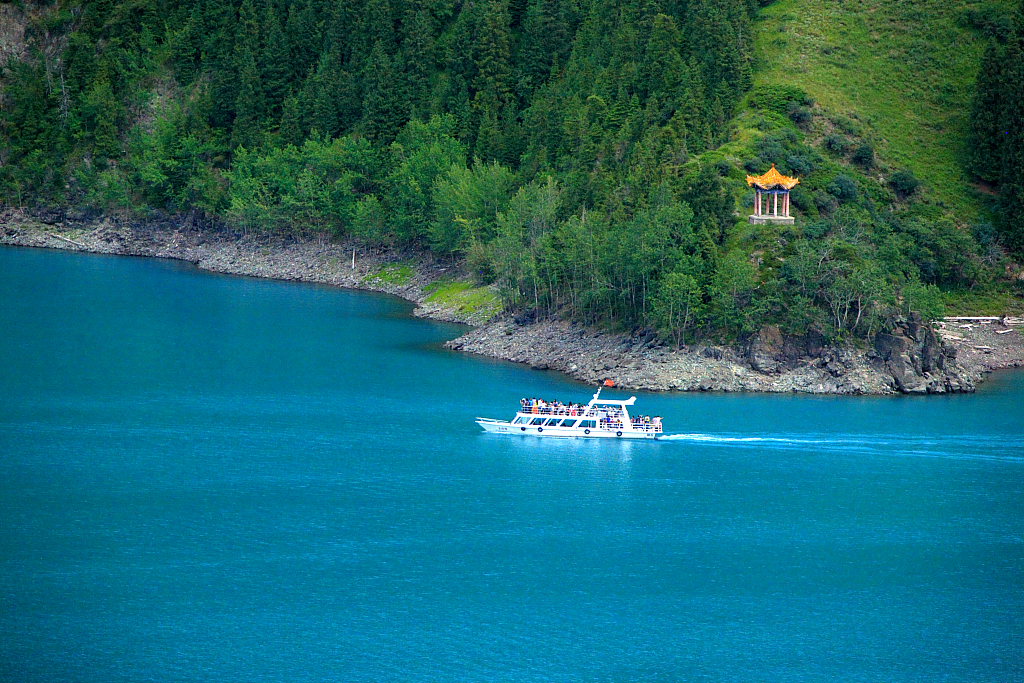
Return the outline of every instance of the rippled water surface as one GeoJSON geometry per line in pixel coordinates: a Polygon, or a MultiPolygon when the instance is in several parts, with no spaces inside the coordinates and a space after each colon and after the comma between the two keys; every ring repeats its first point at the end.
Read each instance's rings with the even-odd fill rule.
{"type": "Polygon", "coordinates": [[[460,329],[408,317],[409,305],[391,298],[303,285],[209,275],[176,263],[0,248],[0,679],[16,681],[593,680],[696,680],[1008,681],[1024,679],[1024,372],[1001,374],[973,396],[863,399],[748,395],[639,395],[642,411],[662,415],[673,436],[657,444],[486,436],[471,422],[474,416],[508,417],[522,395],[585,401],[593,390],[555,375],[443,351],[439,345],[460,329]]]}

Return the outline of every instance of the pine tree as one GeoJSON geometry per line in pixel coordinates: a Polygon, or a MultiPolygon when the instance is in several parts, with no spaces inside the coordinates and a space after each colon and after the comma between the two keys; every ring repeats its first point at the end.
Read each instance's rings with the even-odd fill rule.
{"type": "Polygon", "coordinates": [[[246,47],[242,47],[238,54],[239,76],[238,93],[235,108],[236,114],[233,126],[232,143],[234,147],[243,146],[250,148],[258,142],[261,129],[261,125],[265,112],[262,79],[255,55],[246,47]]]}
{"type": "Polygon", "coordinates": [[[402,95],[399,75],[400,69],[388,55],[382,42],[378,42],[373,47],[365,65],[363,77],[365,93],[363,104],[362,128],[368,137],[378,142],[387,143],[394,139],[400,127],[407,119],[406,103],[402,95]]]}
{"type": "Polygon", "coordinates": [[[304,85],[301,101],[305,109],[306,128],[328,138],[332,138],[340,132],[341,126],[339,119],[334,89],[334,78],[337,73],[336,68],[329,54],[325,54],[320,60],[318,67],[310,73],[304,85]]]}
{"type": "Polygon", "coordinates": [[[523,36],[520,42],[520,48],[517,58],[520,90],[527,96],[546,80],[551,70],[553,56],[550,52],[549,35],[553,19],[547,14],[549,3],[545,0],[531,0],[523,20],[523,36]]]}
{"type": "Polygon", "coordinates": [[[1003,89],[1002,85],[1004,65],[1006,65],[1006,49],[991,39],[984,55],[978,75],[972,109],[970,141],[967,148],[970,159],[970,166],[974,173],[983,179],[992,182],[997,181],[1002,166],[1001,157],[1003,137],[1000,132],[1004,111],[1003,89]]]}
{"type": "Polygon", "coordinates": [[[679,29],[674,19],[664,14],[658,14],[653,18],[651,32],[646,48],[643,62],[640,73],[640,83],[646,93],[651,97],[657,100],[660,106],[672,108],[675,102],[682,94],[681,88],[688,86],[689,76],[684,62],[678,50],[681,40],[679,29]]]}
{"type": "Polygon", "coordinates": [[[361,16],[354,36],[351,60],[354,64],[365,68],[371,58],[371,54],[378,45],[389,58],[393,58],[397,51],[395,17],[394,11],[390,0],[368,0],[361,16]]]}
{"type": "Polygon", "coordinates": [[[506,151],[505,138],[502,128],[502,116],[507,104],[512,101],[511,84],[509,22],[506,0],[490,0],[484,9],[474,48],[474,56],[477,70],[473,85],[475,92],[473,103],[474,126],[476,130],[475,154],[485,161],[505,158],[506,151]]]}
{"type": "Polygon", "coordinates": [[[507,8],[507,0],[489,0],[485,8],[474,51],[477,73],[473,85],[476,92],[484,92],[495,101],[502,105],[509,99],[511,87],[509,19],[507,8]]]}
{"type": "MultiPolygon", "coordinates": [[[[320,54],[330,54],[332,59],[340,66],[349,65],[353,60],[353,46],[358,43],[358,18],[357,13],[359,8],[357,3],[343,2],[338,2],[332,5],[332,10],[324,36],[325,41],[320,54]]],[[[292,37],[295,41],[304,39],[300,34],[292,37]]]]}
{"type": "Polygon", "coordinates": [[[265,100],[266,114],[275,118],[280,115],[282,103],[288,92],[291,73],[289,46],[276,10],[273,3],[268,3],[265,10],[263,22],[263,48],[260,53],[260,67],[262,75],[265,100]]]}
{"type": "Polygon", "coordinates": [[[238,95],[237,82],[238,71],[234,49],[237,19],[233,5],[223,0],[204,0],[202,8],[202,30],[200,34],[202,41],[203,71],[208,74],[210,92],[209,123],[216,128],[230,128],[234,115],[234,110],[238,95]]]}
{"type": "Polygon", "coordinates": [[[410,113],[413,118],[422,118],[428,114],[428,99],[430,75],[435,69],[433,49],[434,37],[433,23],[427,3],[423,0],[409,0],[402,26],[403,39],[402,50],[410,108],[410,113]]]}
{"type": "Polygon", "coordinates": [[[299,95],[291,95],[284,100],[279,131],[280,139],[283,144],[301,145],[306,136],[302,116],[302,110],[299,95]]]}
{"type": "Polygon", "coordinates": [[[179,81],[186,85],[192,83],[196,75],[196,68],[201,58],[201,39],[202,17],[199,5],[194,5],[182,26],[177,29],[168,27],[165,40],[171,49],[170,62],[179,81]]]}
{"type": "MultiPolygon", "coordinates": [[[[289,49],[290,81],[297,82],[304,78],[316,63],[319,50],[323,42],[323,33],[321,23],[317,21],[311,3],[307,0],[303,2],[296,2],[290,5],[285,26],[285,33],[289,49]]],[[[340,3],[343,7],[348,3],[340,3]]]]}
{"type": "Polygon", "coordinates": [[[727,192],[719,175],[712,166],[703,166],[687,189],[684,198],[693,211],[696,229],[705,231],[714,238],[715,242],[721,246],[725,244],[729,230],[735,221],[735,204],[731,194],[727,192]]]}
{"type": "Polygon", "coordinates": [[[109,80],[105,75],[97,80],[86,96],[83,106],[86,117],[87,124],[91,132],[91,139],[95,156],[102,159],[116,158],[120,152],[120,144],[118,136],[118,119],[119,107],[109,80]]]}
{"type": "Polygon", "coordinates": [[[1024,1],[1015,16],[1015,28],[1009,39],[1006,52],[1005,70],[1002,80],[1002,115],[997,137],[1001,138],[999,194],[1000,224],[1005,244],[1018,255],[1024,255],[1024,112],[1021,105],[1024,100],[1024,1]]]}

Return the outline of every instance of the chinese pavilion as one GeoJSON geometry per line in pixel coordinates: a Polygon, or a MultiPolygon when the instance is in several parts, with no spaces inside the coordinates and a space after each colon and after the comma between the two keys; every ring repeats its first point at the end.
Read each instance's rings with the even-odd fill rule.
{"type": "Polygon", "coordinates": [[[747,184],[755,188],[754,213],[749,219],[751,223],[794,223],[794,218],[789,214],[790,200],[790,190],[800,182],[798,178],[788,177],[780,173],[772,163],[771,169],[761,176],[746,176],[747,184]]]}

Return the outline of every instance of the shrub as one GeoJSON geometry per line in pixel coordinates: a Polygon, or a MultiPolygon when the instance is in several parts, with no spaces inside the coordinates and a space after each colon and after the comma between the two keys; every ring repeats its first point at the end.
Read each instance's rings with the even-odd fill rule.
{"type": "Polygon", "coordinates": [[[987,3],[979,7],[963,10],[959,18],[959,24],[981,31],[989,38],[1002,42],[1013,32],[1013,17],[1008,9],[994,3],[987,3]]]}
{"type": "Polygon", "coordinates": [[[875,153],[873,147],[866,143],[861,143],[853,153],[852,160],[865,168],[870,168],[874,165],[875,157],[875,153]]]}
{"type": "Polygon", "coordinates": [[[792,189],[790,195],[791,201],[794,207],[809,215],[816,215],[817,211],[814,205],[814,197],[812,192],[808,190],[802,185],[798,185],[792,189]]]}
{"type": "Polygon", "coordinates": [[[893,174],[889,181],[892,188],[897,195],[902,198],[906,198],[916,193],[921,184],[911,170],[900,170],[893,174]]]}
{"type": "Polygon", "coordinates": [[[805,176],[811,172],[814,168],[812,161],[801,155],[794,154],[786,157],[785,164],[788,168],[789,172],[798,176],[805,176]]]}
{"type": "Polygon", "coordinates": [[[837,208],[838,204],[835,198],[827,192],[817,193],[814,196],[815,205],[820,213],[829,214],[837,208]]]}
{"type": "Polygon", "coordinates": [[[837,133],[831,133],[824,140],[824,145],[828,150],[837,154],[844,155],[847,151],[849,149],[850,143],[849,139],[842,135],[837,133]]]}
{"type": "Polygon", "coordinates": [[[905,284],[902,289],[903,301],[903,309],[905,313],[918,312],[926,322],[940,319],[945,313],[945,306],[941,291],[937,286],[916,281],[912,281],[905,284]]]}
{"type": "Polygon", "coordinates": [[[825,221],[812,221],[805,224],[804,229],[805,236],[810,239],[817,239],[826,236],[830,230],[829,224],[825,221]]]}
{"type": "Polygon", "coordinates": [[[862,128],[858,122],[848,117],[842,115],[838,115],[831,118],[837,128],[848,135],[852,135],[856,136],[861,134],[862,128]]]}
{"type": "Polygon", "coordinates": [[[857,199],[858,195],[858,191],[856,183],[848,176],[840,174],[836,177],[826,190],[843,204],[857,199]]]}
{"type": "Polygon", "coordinates": [[[811,109],[801,105],[796,102],[790,102],[787,107],[787,114],[792,121],[802,128],[807,126],[811,121],[813,117],[811,109]]]}
{"type": "Polygon", "coordinates": [[[975,238],[981,246],[986,247],[998,243],[998,231],[994,225],[989,222],[980,222],[971,225],[971,231],[975,238]]]}
{"type": "Polygon", "coordinates": [[[788,116],[788,109],[791,104],[809,106],[813,104],[813,99],[801,88],[791,85],[773,84],[758,86],[754,88],[750,96],[750,103],[755,108],[769,111],[788,116]]]}

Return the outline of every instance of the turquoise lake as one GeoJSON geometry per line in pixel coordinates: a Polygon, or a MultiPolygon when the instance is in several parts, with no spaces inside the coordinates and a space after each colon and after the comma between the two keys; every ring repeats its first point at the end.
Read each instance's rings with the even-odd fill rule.
{"type": "Polygon", "coordinates": [[[472,422],[475,416],[510,417],[523,395],[585,402],[594,390],[562,376],[446,351],[440,346],[463,328],[411,318],[411,305],[393,298],[316,286],[212,275],[175,262],[2,248],[0,257],[0,680],[25,681],[973,681],[1024,681],[1024,372],[1002,372],[968,396],[859,398],[755,395],[637,395],[640,412],[662,415],[675,439],[639,443],[488,436],[472,422]]]}

